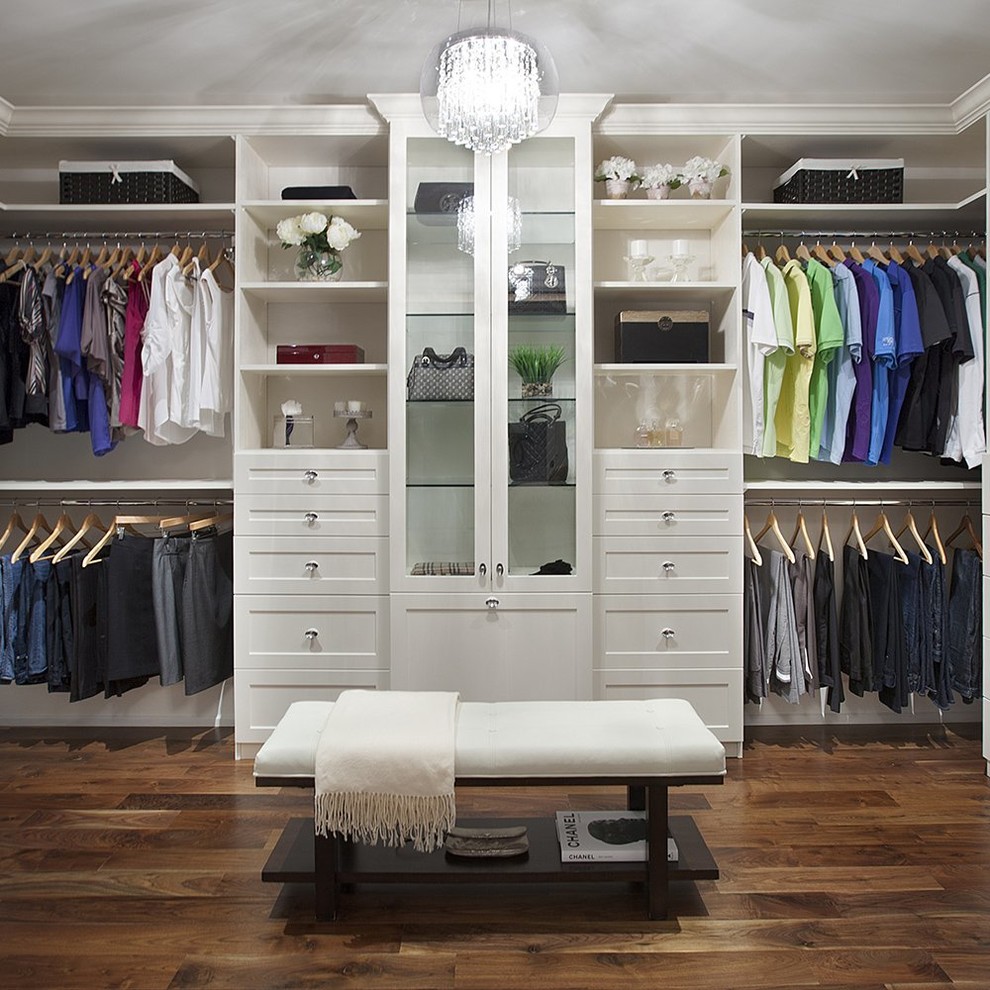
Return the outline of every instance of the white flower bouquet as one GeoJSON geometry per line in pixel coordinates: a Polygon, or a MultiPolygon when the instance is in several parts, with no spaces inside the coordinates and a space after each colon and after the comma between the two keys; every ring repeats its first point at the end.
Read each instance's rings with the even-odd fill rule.
{"type": "Polygon", "coordinates": [[[729,170],[716,160],[700,156],[695,156],[686,162],[681,172],[681,178],[684,183],[699,182],[713,183],[716,179],[729,174],[729,170]]]}
{"type": "Polygon", "coordinates": [[[362,235],[342,217],[325,215],[315,211],[279,221],[276,228],[277,235],[283,248],[298,247],[300,252],[296,267],[301,278],[328,278],[336,276],[342,269],[340,254],[351,242],[362,235]],[[304,274],[316,270],[318,265],[318,274],[304,274]]]}
{"type": "Polygon", "coordinates": [[[641,180],[636,171],[637,167],[633,160],[620,156],[614,156],[601,162],[596,171],[594,177],[595,181],[605,181],[609,180],[628,181],[638,185],[641,180]]]}
{"type": "Polygon", "coordinates": [[[646,167],[643,171],[641,182],[642,186],[648,189],[654,189],[666,186],[672,189],[677,189],[682,183],[682,178],[679,171],[674,165],[667,163],[662,164],[658,163],[646,167]]]}

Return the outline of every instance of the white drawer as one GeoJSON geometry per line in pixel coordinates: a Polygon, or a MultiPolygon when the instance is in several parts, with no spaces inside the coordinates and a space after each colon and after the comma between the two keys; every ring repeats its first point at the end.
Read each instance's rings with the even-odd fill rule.
{"type": "Polygon", "coordinates": [[[269,668],[290,667],[312,669],[388,669],[388,596],[305,596],[286,598],[251,595],[236,595],[234,601],[235,617],[234,646],[236,667],[269,668]]]}
{"type": "Polygon", "coordinates": [[[657,595],[595,595],[594,667],[617,669],[669,669],[686,667],[721,668],[742,666],[742,595],[661,596],[657,595]]]}
{"type": "Polygon", "coordinates": [[[384,689],[388,688],[388,672],[384,670],[350,670],[292,669],[239,669],[234,681],[236,743],[260,743],[265,741],[291,704],[296,701],[334,701],[343,690],[355,688],[384,689]]]}
{"type": "Polygon", "coordinates": [[[686,497],[680,491],[673,493],[593,495],[594,536],[737,536],[742,532],[743,500],[739,495],[695,495],[686,497]]]}
{"type": "Polygon", "coordinates": [[[234,531],[237,536],[315,537],[342,536],[382,537],[388,534],[388,497],[384,495],[334,495],[318,494],[283,496],[249,494],[235,497],[234,508],[234,531]]]}
{"type": "Polygon", "coordinates": [[[710,730],[723,742],[740,742],[743,738],[743,673],[741,668],[682,668],[658,670],[595,670],[595,700],[618,700],[685,699],[691,704],[710,730]]]}
{"type": "Polygon", "coordinates": [[[291,595],[348,594],[376,595],[388,593],[388,541],[384,538],[352,537],[236,537],[234,542],[235,592],[239,594],[291,595]]]}
{"type": "Polygon", "coordinates": [[[239,452],[234,455],[234,493],[300,494],[313,493],[336,494],[388,494],[387,452],[379,450],[351,451],[314,449],[310,450],[274,450],[239,452]]]}
{"type": "Polygon", "coordinates": [[[595,592],[609,594],[731,594],[742,592],[742,537],[597,537],[593,540],[595,552],[595,592]]]}
{"type": "Polygon", "coordinates": [[[692,451],[661,449],[657,450],[636,450],[602,451],[595,454],[595,493],[608,495],[665,493],[696,494],[742,494],[742,454],[729,451],[692,451]]]}

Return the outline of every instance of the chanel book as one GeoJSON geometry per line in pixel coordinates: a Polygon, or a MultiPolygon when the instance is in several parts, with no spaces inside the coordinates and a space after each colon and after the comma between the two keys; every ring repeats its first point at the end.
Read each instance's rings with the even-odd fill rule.
{"type": "MultiPolygon", "coordinates": [[[[647,824],[645,811],[557,811],[556,822],[562,862],[646,862],[647,824]]],[[[667,836],[667,862],[678,862],[678,853],[675,840],[667,836]]]]}

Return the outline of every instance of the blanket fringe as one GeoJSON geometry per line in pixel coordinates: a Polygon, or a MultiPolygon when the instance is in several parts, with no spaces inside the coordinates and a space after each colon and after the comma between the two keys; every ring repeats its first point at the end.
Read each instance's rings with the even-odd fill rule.
{"type": "Polygon", "coordinates": [[[323,837],[333,833],[367,844],[383,843],[388,846],[398,846],[411,839],[417,851],[428,852],[441,847],[447,832],[454,826],[456,818],[455,798],[453,793],[430,796],[402,795],[392,793],[342,792],[335,791],[316,795],[314,813],[315,832],[323,837]]]}

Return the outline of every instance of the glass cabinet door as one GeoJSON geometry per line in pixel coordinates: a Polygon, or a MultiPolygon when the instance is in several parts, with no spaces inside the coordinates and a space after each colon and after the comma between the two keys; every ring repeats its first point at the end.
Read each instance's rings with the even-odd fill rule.
{"type": "Polygon", "coordinates": [[[507,155],[507,169],[493,173],[493,410],[492,417],[494,554],[497,568],[503,559],[508,587],[521,585],[517,578],[543,573],[521,584],[532,590],[567,586],[549,575],[565,575],[577,568],[577,371],[575,243],[575,141],[569,137],[534,139],[512,148],[507,155]]]}
{"type": "Polygon", "coordinates": [[[480,458],[476,440],[478,419],[488,419],[487,303],[476,285],[488,252],[488,211],[472,209],[475,199],[485,191],[475,189],[475,155],[438,138],[409,138],[407,148],[404,369],[407,376],[405,411],[405,575],[462,577],[462,585],[488,556],[489,534],[477,521],[488,518],[488,480],[487,453],[480,458]]]}

